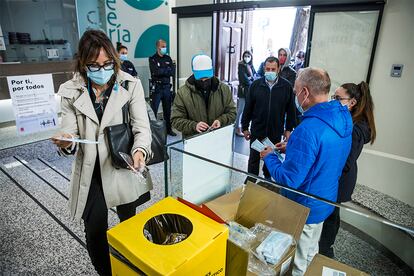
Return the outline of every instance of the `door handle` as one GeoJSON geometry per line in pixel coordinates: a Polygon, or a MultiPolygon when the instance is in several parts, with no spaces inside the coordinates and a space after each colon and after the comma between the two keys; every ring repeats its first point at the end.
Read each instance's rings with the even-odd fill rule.
{"type": "Polygon", "coordinates": [[[229,53],[232,54],[236,53],[235,52],[235,46],[237,45],[229,45],[228,50],[229,48],[229,53]]]}

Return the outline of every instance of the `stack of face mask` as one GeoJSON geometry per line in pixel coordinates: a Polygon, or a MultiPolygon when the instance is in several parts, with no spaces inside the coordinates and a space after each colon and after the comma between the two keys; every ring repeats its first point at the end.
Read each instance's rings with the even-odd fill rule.
{"type": "Polygon", "coordinates": [[[278,263],[292,244],[293,241],[292,236],[284,233],[275,231],[271,231],[269,235],[265,239],[256,249],[256,254],[257,252],[259,258],[265,261],[270,264],[274,265],[278,263]]]}
{"type": "Polygon", "coordinates": [[[276,275],[276,272],[273,267],[278,264],[283,258],[290,248],[295,242],[292,236],[276,229],[260,223],[256,223],[255,226],[250,229],[256,237],[250,250],[248,269],[251,272],[258,275],[276,275]]]}

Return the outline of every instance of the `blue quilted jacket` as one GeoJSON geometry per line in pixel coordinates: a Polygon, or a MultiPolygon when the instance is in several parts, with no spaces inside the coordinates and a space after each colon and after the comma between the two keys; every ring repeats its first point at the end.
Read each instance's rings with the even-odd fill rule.
{"type": "MultiPolygon", "coordinates": [[[[288,142],[286,150],[286,157],[284,163],[280,162],[276,155],[272,153],[266,156],[264,160],[266,165],[275,181],[283,185],[336,202],[338,191],[338,180],[340,177],[346,160],[350,151],[352,140],[352,131],[353,125],[351,115],[347,108],[342,106],[339,101],[332,101],[315,105],[305,112],[301,123],[293,132],[288,142]]],[[[310,213],[306,223],[309,224],[319,223],[325,220],[332,212],[335,207],[293,192],[282,190],[282,194],[290,199],[310,208],[310,213]]]]}

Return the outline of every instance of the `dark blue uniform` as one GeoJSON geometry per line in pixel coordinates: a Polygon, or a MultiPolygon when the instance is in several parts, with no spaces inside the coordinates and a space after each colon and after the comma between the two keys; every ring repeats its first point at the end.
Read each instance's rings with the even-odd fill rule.
{"type": "Polygon", "coordinates": [[[170,77],[174,76],[174,69],[172,59],[167,55],[163,55],[162,57],[156,53],[149,58],[149,63],[152,81],[155,85],[155,90],[151,96],[151,107],[156,115],[160,103],[162,100],[163,114],[164,120],[166,121],[167,131],[171,135],[172,131],[170,119],[171,115],[171,109],[173,97],[171,90],[170,77]]]}

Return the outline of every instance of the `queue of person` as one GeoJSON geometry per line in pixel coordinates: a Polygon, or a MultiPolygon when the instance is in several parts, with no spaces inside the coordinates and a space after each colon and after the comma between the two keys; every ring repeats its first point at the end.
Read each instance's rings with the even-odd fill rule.
{"type": "MultiPolygon", "coordinates": [[[[236,128],[240,127],[246,140],[269,138],[278,151],[285,153],[285,160],[281,161],[272,148],[267,146],[261,153],[250,151],[248,172],[258,175],[260,158],[264,161],[263,176],[284,186],[308,193],[333,202],[345,202],[350,200],[356,182],[357,168],[356,163],[364,144],[375,141],[376,133],[373,111],[374,106],[368,84],[346,83],[337,88],[331,102],[328,96],[332,84],[328,72],[319,68],[302,68],[297,73],[289,66],[290,50],[282,47],[278,52],[278,57],[269,57],[263,64],[263,77],[258,77],[252,64],[252,52],[245,51],[239,64],[239,101],[245,98],[245,106],[241,101],[237,112],[230,88],[215,76],[212,58],[203,54],[195,55],[191,61],[192,74],[179,89],[174,100],[170,96],[170,77],[174,75],[171,58],[167,54],[165,41],[157,40],[157,53],[149,59],[152,78],[157,81],[152,107],[156,113],[160,101],[167,101],[163,106],[168,134],[173,135],[172,126],[186,138],[236,123],[236,128]],[[300,112],[303,119],[299,125],[296,119],[296,109],[300,112]]],[[[51,139],[62,155],[75,155],[70,187],[70,208],[71,218],[84,221],[87,250],[98,275],[112,275],[106,232],[108,228],[108,208],[115,207],[121,222],[135,215],[136,207],[149,200],[152,184],[149,178],[138,178],[129,170],[116,167],[108,142],[107,127],[124,123],[127,109],[133,141],[129,154],[132,160],[132,170],[143,171],[152,156],[150,126],[142,83],[127,58],[127,48],[120,44],[115,48],[104,32],[96,30],[85,31],[79,42],[75,76],[60,86],[58,94],[62,97],[62,130],[51,139]],[[98,142],[89,144],[77,143],[75,137],[98,142]]],[[[303,275],[316,252],[333,257],[333,244],[339,228],[339,209],[321,201],[281,189],[283,195],[298,203],[310,208],[310,213],[298,242],[292,275],[303,275]]]]}

